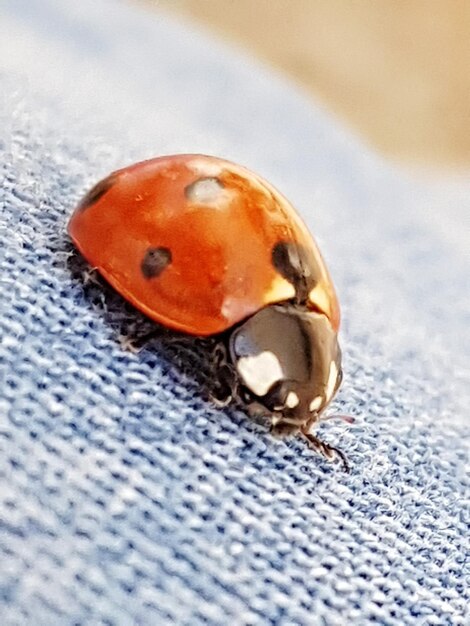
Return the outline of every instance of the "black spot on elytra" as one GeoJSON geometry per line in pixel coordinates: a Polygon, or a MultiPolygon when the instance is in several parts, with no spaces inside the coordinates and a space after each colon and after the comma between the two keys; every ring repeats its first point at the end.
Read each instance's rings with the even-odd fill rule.
{"type": "Polygon", "coordinates": [[[287,280],[294,286],[296,293],[296,300],[300,303],[304,303],[307,301],[309,292],[315,286],[316,282],[315,278],[311,274],[311,267],[310,256],[306,248],[294,242],[279,241],[272,249],[272,262],[276,270],[287,280]]]}
{"type": "Polygon", "coordinates": [[[145,278],[149,279],[158,277],[171,262],[172,260],[172,255],[170,249],[165,247],[152,247],[147,250],[141,263],[141,271],[145,278]]]}
{"type": "Polygon", "coordinates": [[[184,192],[187,199],[194,202],[197,198],[196,195],[196,191],[197,187],[201,185],[201,183],[208,183],[208,185],[213,184],[215,189],[220,189],[221,191],[224,187],[224,185],[220,179],[216,177],[212,176],[213,177],[202,177],[193,182],[184,188],[184,192]]]}
{"type": "Polygon", "coordinates": [[[111,175],[100,181],[91,189],[87,193],[80,202],[78,206],[79,210],[83,211],[85,210],[94,204],[106,194],[116,181],[118,177],[116,173],[112,173],[111,175]]]}

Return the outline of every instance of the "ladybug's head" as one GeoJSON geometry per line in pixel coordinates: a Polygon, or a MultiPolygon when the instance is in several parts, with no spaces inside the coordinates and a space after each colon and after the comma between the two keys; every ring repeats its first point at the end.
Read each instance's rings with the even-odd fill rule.
{"type": "Polygon", "coordinates": [[[268,306],[254,315],[233,331],[230,342],[230,354],[241,383],[251,393],[255,400],[266,407],[273,414],[273,425],[293,427],[315,422],[337,392],[342,379],[341,353],[337,340],[337,335],[326,316],[296,305],[282,304],[268,306]]]}

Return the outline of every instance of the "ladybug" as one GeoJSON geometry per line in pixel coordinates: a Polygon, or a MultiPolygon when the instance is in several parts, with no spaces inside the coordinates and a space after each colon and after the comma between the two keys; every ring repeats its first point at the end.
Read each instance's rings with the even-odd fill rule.
{"type": "Polygon", "coordinates": [[[85,258],[120,294],[151,319],[168,328],[194,336],[215,336],[215,357],[219,389],[228,389],[225,399],[236,397],[251,407],[260,407],[272,419],[271,432],[279,436],[301,433],[311,446],[330,460],[338,456],[346,463],[344,455],[309,432],[310,428],[324,418],[322,414],[338,390],[342,378],[341,353],[337,337],[340,320],[339,306],[331,279],[315,242],[291,204],[270,184],[247,169],[216,157],[187,154],[155,158],[115,171],[91,189],[79,203],[70,220],[68,230],[75,245],[85,258]]]}

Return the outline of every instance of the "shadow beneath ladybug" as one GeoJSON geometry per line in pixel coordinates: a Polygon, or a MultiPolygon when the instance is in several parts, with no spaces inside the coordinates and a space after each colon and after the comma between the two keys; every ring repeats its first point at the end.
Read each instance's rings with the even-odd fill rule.
{"type": "MultiPolygon", "coordinates": [[[[93,269],[75,249],[71,243],[67,241],[67,265],[73,281],[80,285],[81,291],[79,297],[84,299],[94,309],[98,310],[107,323],[114,331],[116,341],[124,350],[145,354],[145,350],[150,350],[171,367],[175,367],[179,372],[196,383],[202,399],[209,401],[216,407],[223,404],[216,401],[221,396],[221,391],[215,357],[216,348],[223,339],[222,334],[207,338],[195,337],[171,330],[149,319],[115,291],[97,271],[93,269]]],[[[246,414],[246,408],[237,398],[233,398],[230,403],[231,408],[242,410],[246,414]]],[[[253,415],[254,422],[266,425],[267,421],[260,416],[253,415]]]]}

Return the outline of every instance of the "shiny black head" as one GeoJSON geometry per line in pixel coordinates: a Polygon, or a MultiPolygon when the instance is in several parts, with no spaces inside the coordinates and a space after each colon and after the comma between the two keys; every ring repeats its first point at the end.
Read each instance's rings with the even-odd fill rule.
{"type": "Polygon", "coordinates": [[[334,396],[341,382],[341,353],[337,340],[337,336],[326,316],[291,304],[270,305],[254,315],[232,333],[230,341],[230,355],[242,385],[247,388],[256,400],[267,408],[279,422],[302,425],[308,421],[315,421],[334,396]]]}

